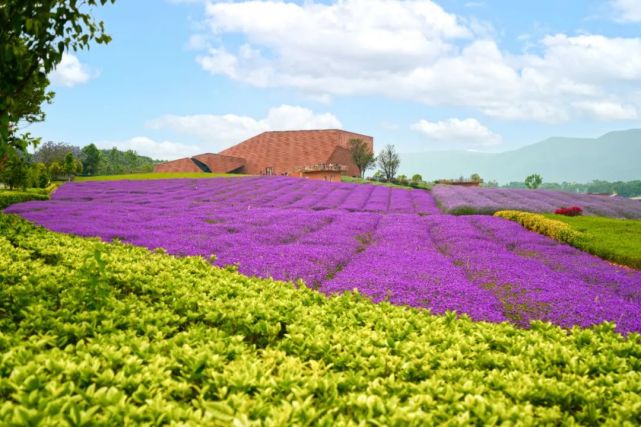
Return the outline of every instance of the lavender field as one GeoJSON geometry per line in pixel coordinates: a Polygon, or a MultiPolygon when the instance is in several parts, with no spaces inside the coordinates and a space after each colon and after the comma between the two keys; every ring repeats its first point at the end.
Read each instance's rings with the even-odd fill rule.
{"type": "Polygon", "coordinates": [[[454,216],[441,214],[429,192],[344,183],[338,184],[281,177],[253,177],[240,179],[178,180],[67,183],[55,193],[52,200],[30,202],[14,205],[7,210],[55,231],[120,240],[152,249],[163,248],[173,255],[216,256],[215,263],[220,266],[237,264],[243,274],[287,280],[303,279],[309,286],[329,294],[356,289],[375,300],[426,308],[437,314],[452,309],[476,319],[495,322],[508,321],[524,326],[534,319],[548,320],[565,327],[588,326],[606,321],[615,321],[620,332],[641,332],[641,272],[619,267],[543,236],[525,230],[518,224],[499,218],[484,216],[454,216]]]}
{"type": "Polygon", "coordinates": [[[466,213],[492,214],[501,210],[519,210],[532,212],[551,213],[562,207],[578,206],[582,208],[585,214],[605,217],[637,219],[641,218],[641,202],[620,197],[599,196],[544,190],[509,189],[505,188],[471,188],[459,186],[451,186],[437,185],[432,191],[439,205],[447,212],[456,214],[466,213]]]}

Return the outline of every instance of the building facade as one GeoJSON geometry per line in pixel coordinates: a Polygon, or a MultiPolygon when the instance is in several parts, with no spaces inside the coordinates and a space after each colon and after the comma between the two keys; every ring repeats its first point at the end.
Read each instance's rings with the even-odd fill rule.
{"type": "Polygon", "coordinates": [[[336,175],[336,167],[340,169],[340,175],[359,176],[359,170],[352,160],[349,148],[351,140],[358,139],[364,142],[373,154],[373,137],[341,130],[331,129],[327,130],[284,131],[265,132],[215,154],[208,153],[188,158],[180,159],[156,165],[154,172],[200,172],[223,173],[242,173],[256,175],[287,175],[314,178],[318,176],[327,176],[331,174],[311,173],[310,168],[318,168],[318,165],[328,165],[332,176],[336,175]]]}

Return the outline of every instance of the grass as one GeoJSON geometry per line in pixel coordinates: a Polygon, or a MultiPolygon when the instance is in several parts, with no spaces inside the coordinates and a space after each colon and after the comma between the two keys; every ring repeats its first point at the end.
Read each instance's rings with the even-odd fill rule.
{"type": "Polygon", "coordinates": [[[587,216],[571,217],[560,215],[546,214],[545,217],[563,222],[571,226],[575,230],[583,234],[583,238],[574,245],[580,249],[613,262],[635,268],[641,269],[641,220],[617,219],[587,216]]]}
{"type": "Polygon", "coordinates": [[[244,177],[250,175],[230,174],[198,173],[137,173],[135,174],[130,174],[110,175],[98,176],[76,177],[73,182],[104,181],[136,180],[152,180],[165,179],[188,178],[210,178],[233,177],[244,177]]]}
{"type": "Polygon", "coordinates": [[[341,179],[342,182],[362,184],[368,184],[384,186],[395,188],[410,189],[415,189],[413,188],[419,189],[430,190],[431,186],[426,183],[424,185],[417,187],[404,186],[389,182],[382,182],[347,176],[342,176],[341,179]]]}

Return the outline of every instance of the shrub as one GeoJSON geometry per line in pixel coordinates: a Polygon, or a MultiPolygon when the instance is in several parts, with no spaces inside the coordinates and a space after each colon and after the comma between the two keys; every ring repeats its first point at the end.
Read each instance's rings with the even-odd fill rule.
{"type": "Polygon", "coordinates": [[[0,190],[0,209],[3,209],[13,204],[18,203],[34,200],[48,200],[49,196],[45,194],[40,194],[36,192],[26,191],[8,191],[0,190]]]}
{"type": "Polygon", "coordinates": [[[553,219],[549,219],[539,214],[519,211],[498,211],[493,215],[515,221],[528,229],[550,237],[563,242],[574,244],[582,239],[582,234],[574,230],[567,224],[553,219]]]}
{"type": "Polygon", "coordinates": [[[575,206],[571,206],[573,207],[562,207],[558,209],[555,210],[554,213],[559,215],[572,216],[572,217],[581,215],[583,211],[581,207],[575,206]]]}

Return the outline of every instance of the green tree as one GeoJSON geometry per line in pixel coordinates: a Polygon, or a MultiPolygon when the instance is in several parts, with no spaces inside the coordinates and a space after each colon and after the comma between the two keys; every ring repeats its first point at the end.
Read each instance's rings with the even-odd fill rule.
{"type": "Polygon", "coordinates": [[[33,157],[34,162],[41,162],[49,165],[55,161],[63,163],[66,155],[70,152],[77,156],[81,153],[80,149],[78,147],[62,142],[57,142],[49,141],[39,145],[34,154],[33,157]]]}
{"type": "Polygon", "coordinates": [[[49,83],[47,76],[60,62],[65,51],[88,49],[91,42],[108,43],[110,38],[104,31],[104,24],[93,19],[89,13],[92,7],[114,2],[116,0],[2,0],[0,6],[0,162],[8,160],[14,150],[25,152],[28,146],[38,144],[36,139],[26,137],[18,138],[14,136],[19,129],[18,123],[22,120],[30,122],[44,120],[44,114],[41,109],[42,103],[51,101],[53,93],[46,90],[49,83]]]}
{"type": "Polygon", "coordinates": [[[470,176],[470,180],[474,182],[479,182],[479,183],[483,181],[483,180],[479,174],[478,173],[474,173],[470,176]]]}
{"type": "Polygon", "coordinates": [[[381,152],[378,157],[378,165],[386,181],[389,182],[395,177],[399,167],[400,163],[400,159],[398,154],[394,146],[388,144],[381,152]]]}
{"type": "Polygon", "coordinates": [[[82,165],[80,161],[70,152],[65,156],[64,163],[62,167],[64,172],[70,181],[74,175],[82,171],[82,165]]]}
{"type": "Polygon", "coordinates": [[[40,162],[32,165],[31,170],[31,186],[38,188],[46,188],[50,184],[51,178],[47,167],[44,163],[40,162]]]}
{"type": "Polygon", "coordinates": [[[423,179],[421,175],[419,174],[414,174],[411,179],[411,181],[415,183],[419,183],[423,181],[423,179]]]}
{"type": "Polygon", "coordinates": [[[365,172],[372,167],[373,167],[376,161],[374,154],[370,150],[368,145],[361,139],[351,139],[349,142],[350,151],[352,159],[354,163],[359,169],[360,176],[362,179],[365,175],[365,172]]]}
{"type": "Polygon", "coordinates": [[[526,187],[530,189],[537,189],[542,183],[542,177],[538,174],[533,174],[526,177],[525,182],[524,181],[526,187]]]}
{"type": "Polygon", "coordinates": [[[81,156],[84,174],[87,175],[96,175],[99,165],[101,157],[100,150],[92,143],[82,148],[81,152],[81,156]]]}
{"type": "Polygon", "coordinates": [[[63,168],[60,162],[54,161],[48,166],[49,173],[52,179],[59,179],[60,177],[63,173],[63,168]]]}
{"type": "Polygon", "coordinates": [[[0,168],[0,181],[6,185],[11,190],[18,188],[26,189],[29,183],[29,179],[30,165],[26,154],[15,150],[12,150],[8,153],[2,168],[0,168]]]}

